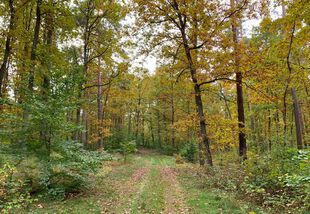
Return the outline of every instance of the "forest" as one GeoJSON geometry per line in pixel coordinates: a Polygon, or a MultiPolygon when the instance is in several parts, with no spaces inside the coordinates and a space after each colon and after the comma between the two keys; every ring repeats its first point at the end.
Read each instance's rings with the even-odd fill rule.
{"type": "Polygon", "coordinates": [[[310,213],[310,0],[0,0],[0,213],[120,213],[179,214],[183,213],[212,214],[249,214],[310,213]]]}

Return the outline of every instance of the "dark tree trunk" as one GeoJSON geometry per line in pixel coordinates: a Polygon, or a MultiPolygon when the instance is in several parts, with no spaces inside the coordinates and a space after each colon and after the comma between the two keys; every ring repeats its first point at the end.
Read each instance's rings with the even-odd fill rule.
{"type": "MultiPolygon", "coordinates": [[[[80,126],[81,116],[81,109],[79,106],[76,111],[76,117],[75,124],[77,127],[75,131],[74,130],[74,135],[73,137],[74,141],[77,141],[75,142],[79,141],[80,137],[80,132],[78,127],[80,126]]],[[[78,96],[79,98],[82,96],[78,96]]]]}
{"type": "Polygon", "coordinates": [[[0,68],[0,99],[2,96],[2,92],[4,84],[4,80],[8,73],[8,65],[9,59],[11,52],[11,45],[13,37],[12,35],[15,27],[15,15],[14,2],[13,0],[9,0],[8,2],[9,4],[10,16],[9,25],[8,34],[6,38],[4,53],[3,57],[3,61],[0,68]]]}
{"type": "Polygon", "coordinates": [[[199,122],[200,129],[199,130],[199,135],[201,143],[203,143],[205,150],[206,159],[207,163],[211,166],[213,166],[212,158],[210,149],[209,140],[207,136],[206,125],[202,100],[200,86],[196,77],[196,69],[192,60],[192,58],[188,44],[186,36],[184,30],[183,37],[183,43],[186,55],[188,61],[191,74],[191,78],[194,85],[195,97],[196,109],[199,122]]]}
{"type": "Polygon", "coordinates": [[[247,148],[245,134],[243,128],[244,130],[245,124],[245,120],[244,107],[243,96],[242,79],[242,75],[240,72],[236,74],[237,80],[237,98],[238,116],[239,135],[239,155],[244,161],[247,157],[247,148]]]}
{"type": "Polygon", "coordinates": [[[154,133],[154,129],[153,124],[152,115],[150,115],[150,128],[151,134],[152,146],[154,146],[155,140],[154,133]]]}
{"type": "Polygon", "coordinates": [[[206,128],[206,121],[205,119],[203,105],[200,87],[196,75],[197,75],[197,71],[191,54],[191,50],[189,46],[188,39],[186,33],[186,23],[185,19],[181,14],[178,7],[177,3],[174,1],[175,5],[174,6],[177,11],[178,19],[179,20],[180,32],[182,36],[183,47],[185,52],[188,63],[189,71],[190,69],[191,79],[194,86],[195,98],[196,109],[199,122],[199,137],[200,143],[204,144],[205,150],[206,160],[209,166],[213,166],[212,155],[211,155],[209,139],[208,138],[206,128]]]}
{"type": "Polygon", "coordinates": [[[300,108],[297,96],[296,90],[293,87],[292,89],[292,94],[294,105],[294,109],[295,123],[296,129],[297,147],[298,149],[302,149],[303,148],[302,139],[302,124],[300,108]]]}
{"type": "Polygon", "coordinates": [[[127,133],[129,138],[131,138],[131,133],[132,119],[132,113],[130,110],[128,117],[128,132],[127,133]]]}
{"type": "Polygon", "coordinates": [[[171,93],[172,91],[171,100],[171,138],[172,146],[175,147],[175,132],[174,128],[175,118],[175,111],[174,96],[174,86],[172,82],[171,84],[171,91],[172,89],[171,93]]]}
{"type": "Polygon", "coordinates": [[[103,146],[103,113],[102,96],[103,91],[102,88],[102,77],[100,64],[100,60],[98,60],[98,64],[99,64],[97,80],[98,85],[97,96],[98,116],[98,136],[99,138],[98,143],[101,149],[103,146]]]}
{"type": "Polygon", "coordinates": [[[160,148],[162,147],[161,143],[162,145],[161,140],[161,132],[160,117],[160,113],[158,109],[157,110],[157,135],[158,147],[160,148]]]}
{"type": "Polygon", "coordinates": [[[136,122],[135,127],[136,125],[135,130],[135,140],[137,145],[139,145],[139,138],[138,140],[140,127],[139,125],[140,123],[140,116],[141,100],[141,91],[140,93],[141,88],[140,87],[140,83],[138,87],[138,91],[139,89],[138,94],[138,101],[136,111],[136,122]]]}
{"type": "Polygon", "coordinates": [[[270,153],[272,149],[272,141],[271,136],[272,138],[271,131],[271,127],[272,123],[271,116],[271,112],[269,108],[268,113],[268,146],[270,153]]]}
{"type": "Polygon", "coordinates": [[[34,31],[34,35],[32,45],[30,60],[31,60],[31,66],[29,72],[28,85],[28,89],[31,91],[33,91],[35,74],[34,73],[35,64],[36,56],[37,46],[39,43],[39,38],[41,23],[41,6],[42,0],[37,0],[36,3],[36,19],[34,31]]]}
{"type": "MultiPolygon", "coordinates": [[[[50,1],[51,5],[46,14],[46,31],[45,42],[48,48],[48,52],[52,50],[53,40],[54,27],[53,6],[53,2],[52,0],[50,1]]],[[[43,77],[42,94],[44,102],[47,104],[48,100],[49,100],[50,86],[50,68],[51,70],[50,62],[47,62],[46,66],[47,70],[48,71],[43,73],[43,77]]],[[[44,128],[46,130],[41,131],[41,141],[46,144],[46,147],[48,151],[48,155],[50,155],[51,145],[51,140],[52,132],[51,134],[50,124],[47,124],[48,126],[44,128]]]]}
{"type": "MultiPolygon", "coordinates": [[[[231,23],[233,36],[234,50],[234,58],[236,78],[237,98],[238,119],[239,133],[239,155],[242,160],[245,160],[247,156],[247,150],[245,134],[244,132],[245,122],[244,106],[243,89],[242,84],[243,78],[242,74],[240,70],[240,63],[238,35],[237,28],[237,21],[235,16],[232,16],[232,20],[231,23]]],[[[235,9],[235,0],[230,0],[231,6],[231,8],[235,9]]]]}

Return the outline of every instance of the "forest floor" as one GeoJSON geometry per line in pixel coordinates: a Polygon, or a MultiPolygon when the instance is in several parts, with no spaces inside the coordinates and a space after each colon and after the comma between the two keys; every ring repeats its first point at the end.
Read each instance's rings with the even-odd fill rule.
{"type": "Polygon", "coordinates": [[[178,214],[187,213],[208,214],[225,213],[229,214],[248,213],[259,213],[251,208],[249,205],[239,201],[232,196],[217,189],[205,189],[199,181],[198,166],[191,164],[175,164],[175,157],[165,156],[151,151],[143,150],[130,157],[126,164],[121,158],[105,163],[101,171],[95,175],[91,175],[92,185],[87,193],[71,195],[65,201],[46,201],[42,200],[30,208],[26,213],[79,213],[83,214],[92,213],[109,213],[122,214],[131,213],[178,214]]]}

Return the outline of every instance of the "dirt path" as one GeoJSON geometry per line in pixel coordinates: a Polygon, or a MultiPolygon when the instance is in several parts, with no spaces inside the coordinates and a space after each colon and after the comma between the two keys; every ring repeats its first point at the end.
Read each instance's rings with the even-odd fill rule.
{"type": "Polygon", "coordinates": [[[190,213],[190,208],[186,206],[185,196],[183,192],[184,191],[179,182],[177,176],[177,174],[174,168],[170,167],[164,167],[160,169],[161,171],[161,176],[165,184],[165,209],[163,213],[190,213]]]}
{"type": "Polygon", "coordinates": [[[198,176],[196,165],[190,164],[176,165],[174,157],[166,156],[150,151],[143,151],[132,156],[126,164],[119,158],[104,164],[101,170],[97,173],[90,176],[91,189],[88,191],[70,198],[64,201],[53,201],[44,203],[40,202],[40,209],[36,205],[24,213],[35,213],[39,214],[44,213],[89,214],[160,214],[200,214],[204,213],[209,214],[240,214],[249,213],[250,207],[244,208],[239,202],[229,195],[217,189],[206,189],[201,184],[202,178],[198,176]]]}
{"type": "Polygon", "coordinates": [[[120,197],[115,197],[111,200],[104,202],[102,208],[102,213],[159,213],[164,214],[185,213],[189,213],[189,209],[186,205],[185,198],[182,188],[178,180],[176,171],[174,161],[171,157],[161,156],[154,154],[144,152],[133,157],[129,164],[114,166],[112,171],[108,175],[109,184],[115,192],[115,195],[120,197]],[[117,176],[119,179],[115,179],[117,176]]]}

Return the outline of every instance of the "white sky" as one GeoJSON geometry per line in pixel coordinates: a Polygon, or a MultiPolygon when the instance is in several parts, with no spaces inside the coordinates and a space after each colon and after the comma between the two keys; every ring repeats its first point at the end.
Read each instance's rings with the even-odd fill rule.
{"type": "MultiPolygon", "coordinates": [[[[260,17],[259,19],[244,20],[242,24],[243,26],[243,32],[244,36],[251,37],[252,31],[252,30],[254,27],[258,27],[261,21],[260,17]]],[[[157,66],[157,61],[156,57],[152,56],[148,56],[142,60],[144,61],[142,64],[143,67],[149,70],[150,73],[153,74],[155,73],[157,66]]],[[[271,9],[271,14],[270,14],[272,19],[275,19],[281,16],[282,10],[281,6],[273,6],[269,9],[271,9]]],[[[270,4],[274,5],[274,1],[270,4]]]]}

